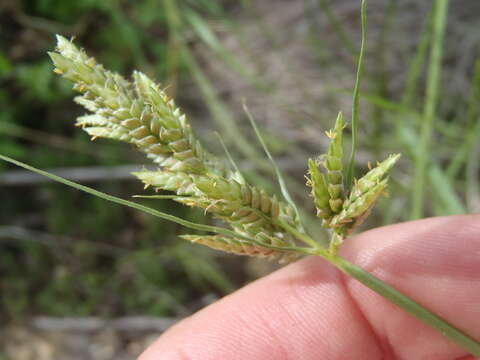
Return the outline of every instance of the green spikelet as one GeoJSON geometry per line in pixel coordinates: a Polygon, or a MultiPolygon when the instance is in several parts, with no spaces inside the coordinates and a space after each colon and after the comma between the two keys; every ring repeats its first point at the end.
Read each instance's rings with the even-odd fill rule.
{"type": "Polygon", "coordinates": [[[389,171],[393,167],[400,157],[400,154],[395,154],[390,156],[382,162],[378,163],[376,167],[372,169],[360,179],[356,181],[352,188],[348,201],[354,201],[358,197],[367,192],[377,184],[389,171]]]}
{"type": "Polygon", "coordinates": [[[343,159],[343,149],[342,134],[344,126],[342,113],[340,112],[337,117],[334,129],[331,130],[326,133],[330,139],[330,143],[326,154],[320,156],[316,162],[310,159],[308,162],[309,172],[310,176],[307,183],[312,189],[312,193],[317,211],[317,216],[325,220],[324,226],[327,226],[332,216],[338,213],[342,210],[342,206],[344,199],[343,170],[342,157],[343,159]],[[316,164],[322,165],[325,170],[325,174],[321,173],[316,164]]]}
{"type": "Polygon", "coordinates": [[[309,175],[308,180],[306,184],[312,188],[311,194],[314,199],[314,201],[317,211],[317,216],[325,220],[330,218],[333,213],[330,206],[330,196],[327,183],[324,174],[321,173],[316,164],[312,159],[308,160],[309,175]]]}
{"type": "Polygon", "coordinates": [[[179,172],[159,171],[144,171],[133,173],[148,186],[152,186],[158,189],[176,192],[176,194],[183,197],[173,199],[189,206],[201,208],[228,223],[238,232],[254,237],[261,233],[271,239],[281,238],[286,240],[285,244],[293,240],[288,234],[284,233],[280,227],[276,224],[276,220],[280,218],[292,225],[296,224],[293,210],[288,205],[277,200],[276,196],[270,196],[263,190],[243,182],[239,182],[233,178],[229,179],[217,176],[191,175],[179,172]]]}
{"type": "Polygon", "coordinates": [[[158,170],[156,171],[142,171],[131,173],[143,182],[147,187],[152,186],[157,189],[175,192],[178,196],[191,196],[198,195],[199,193],[193,182],[191,175],[183,172],[175,172],[158,170]]]}
{"type": "Polygon", "coordinates": [[[365,213],[369,211],[375,203],[378,197],[383,194],[387,184],[387,179],[383,180],[375,185],[368,191],[364,193],[360,196],[351,201],[345,203],[345,206],[340,213],[333,218],[331,222],[331,226],[334,227],[340,225],[344,225],[350,223],[355,223],[356,219],[361,216],[365,213]]]}
{"type": "Polygon", "coordinates": [[[271,197],[263,190],[248,184],[243,184],[231,179],[226,179],[218,177],[213,178],[197,177],[194,180],[197,189],[202,192],[202,196],[194,199],[183,200],[191,205],[198,206],[230,223],[239,232],[255,236],[259,233],[263,233],[269,237],[273,238],[279,234],[282,239],[292,239],[276,224],[276,220],[280,217],[285,221],[294,226],[296,224],[293,211],[290,206],[278,201],[275,196],[271,197]]]}
{"type": "Polygon", "coordinates": [[[343,176],[343,166],[342,162],[343,156],[343,145],[342,136],[344,125],[342,112],[340,112],[337,117],[334,129],[327,132],[327,135],[331,141],[326,155],[324,161],[324,165],[327,170],[327,178],[328,190],[330,197],[329,203],[332,211],[337,214],[341,210],[342,206],[344,193],[343,176]]]}
{"type": "Polygon", "coordinates": [[[360,179],[354,183],[348,199],[344,202],[342,211],[332,219],[331,224],[332,228],[343,224],[348,224],[349,231],[360,224],[366,217],[380,195],[384,193],[388,182],[388,178],[383,178],[398,160],[401,155],[391,155],[385,160],[370,171],[360,179]]]}

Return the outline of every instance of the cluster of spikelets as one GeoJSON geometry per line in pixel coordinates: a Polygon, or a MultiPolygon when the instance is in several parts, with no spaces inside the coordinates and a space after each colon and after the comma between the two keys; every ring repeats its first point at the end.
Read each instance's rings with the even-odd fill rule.
{"type": "Polygon", "coordinates": [[[101,137],[124,141],[135,145],[160,167],[155,171],[141,171],[133,173],[148,186],[175,193],[174,200],[190,206],[201,208],[226,222],[237,233],[243,235],[243,239],[219,235],[183,235],[185,239],[218,249],[239,254],[276,257],[286,260],[297,255],[289,250],[295,242],[294,237],[283,229],[281,222],[299,230],[301,226],[291,206],[267,194],[264,190],[248,184],[240,174],[231,170],[218,158],[206,151],[194,135],[186,117],[160,87],[144,74],[135,71],[131,82],[118,74],[110,72],[67,39],[57,35],[57,49],[49,54],[55,65],[55,72],[74,83],[73,88],[81,94],[74,100],[92,113],[79,117],[76,123],[95,139],[101,137]],[[255,239],[255,243],[249,243],[245,236],[255,239]]]}
{"type": "Polygon", "coordinates": [[[330,142],[327,154],[321,156],[315,161],[310,158],[308,162],[309,172],[307,183],[312,189],[312,195],[317,211],[317,216],[323,220],[323,226],[332,229],[334,235],[332,241],[338,243],[364,221],[369,214],[376,201],[385,191],[388,181],[387,174],[399,158],[400,154],[390,155],[384,162],[379,163],[360,179],[354,181],[352,185],[345,183],[343,167],[342,133],[344,128],[343,115],[339,113],[333,130],[327,132],[330,142]]]}
{"type": "MultiPolygon", "coordinates": [[[[100,137],[124,141],[133,144],[158,165],[158,169],[151,171],[144,170],[133,174],[147,185],[159,190],[174,192],[173,199],[186,205],[201,208],[227,223],[238,237],[223,235],[182,235],[184,239],[217,249],[238,254],[280,258],[280,262],[291,260],[298,255],[296,243],[304,232],[296,211],[292,206],[269,195],[262,189],[248,184],[238,171],[231,170],[224,162],[205,150],[195,137],[186,117],[161,88],[144,74],[135,71],[131,81],[106,69],[67,39],[58,35],[56,51],[49,53],[55,65],[55,72],[74,83],[73,88],[81,94],[74,99],[91,113],[77,118],[77,125],[83,128],[93,139],[100,137]]],[[[342,115],[339,114],[334,129],[326,133],[331,141],[327,153],[316,160],[308,160],[309,173],[308,184],[311,188],[318,216],[323,220],[323,226],[332,231],[332,245],[338,245],[368,214],[377,199],[385,190],[387,183],[386,175],[400,155],[391,156],[351,185],[345,184],[343,164],[342,133],[344,126],[342,115]]]]}

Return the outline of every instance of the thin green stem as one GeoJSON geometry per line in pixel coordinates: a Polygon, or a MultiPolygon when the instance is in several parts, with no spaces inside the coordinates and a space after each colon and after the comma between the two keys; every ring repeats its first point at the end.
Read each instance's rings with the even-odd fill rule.
{"type": "Polygon", "coordinates": [[[358,116],[360,88],[363,69],[363,60],[364,56],[367,31],[366,14],[366,1],[362,0],[361,7],[361,21],[362,35],[360,51],[358,58],[356,79],[353,93],[352,110],[352,118],[351,122],[352,134],[351,151],[350,158],[347,170],[346,181],[347,190],[350,188],[353,181],[354,173],[355,158],[357,141],[358,116]]]}
{"type": "Polygon", "coordinates": [[[429,70],[427,82],[426,99],[419,143],[418,147],[419,151],[419,155],[415,160],[415,171],[412,198],[411,218],[416,219],[423,216],[424,208],[424,198],[426,174],[427,172],[429,150],[433,131],[433,123],[435,116],[435,111],[438,101],[438,91],[440,83],[442,52],[443,41],[447,16],[448,0],[437,0],[434,4],[433,26],[432,33],[432,44],[430,53],[429,70]]]}
{"type": "MultiPolygon", "coordinates": [[[[328,260],[339,269],[343,272],[352,277],[393,303],[414,316],[419,320],[428,325],[459,345],[466,350],[476,356],[480,356],[480,343],[468,335],[464,333],[445,320],[434,314],[403,294],[385,283],[381,280],[373,276],[357,266],[338,256],[331,256],[328,260]]],[[[323,254],[317,254],[319,255],[323,257],[323,254]]]]}

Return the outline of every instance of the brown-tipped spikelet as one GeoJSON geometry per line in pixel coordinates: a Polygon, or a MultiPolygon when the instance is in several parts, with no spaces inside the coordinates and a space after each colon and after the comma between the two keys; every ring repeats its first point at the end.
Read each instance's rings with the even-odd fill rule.
{"type": "Polygon", "coordinates": [[[183,239],[210,247],[214,249],[220,250],[238,255],[255,256],[263,257],[271,259],[278,259],[279,263],[289,262],[300,256],[294,252],[282,251],[281,249],[271,248],[246,242],[246,241],[239,240],[220,235],[181,235],[180,237],[183,239]]]}

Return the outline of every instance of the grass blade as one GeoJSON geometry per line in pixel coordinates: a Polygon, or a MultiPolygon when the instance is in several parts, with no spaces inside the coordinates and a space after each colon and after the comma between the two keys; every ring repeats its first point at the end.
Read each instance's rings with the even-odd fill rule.
{"type": "MultiPolygon", "coordinates": [[[[433,200],[440,203],[438,207],[442,209],[442,213],[437,213],[437,215],[444,215],[463,214],[467,212],[455,189],[454,185],[451,180],[436,163],[432,163],[430,167],[429,178],[433,191],[437,195],[433,200]]],[[[409,127],[403,127],[399,129],[398,137],[400,137],[400,141],[404,144],[406,151],[414,161],[420,156],[418,146],[418,135],[409,127]]]]}
{"type": "Polygon", "coordinates": [[[453,185],[450,179],[438,166],[432,165],[428,174],[428,178],[434,188],[437,195],[436,202],[438,201],[442,205],[439,207],[442,211],[434,215],[455,215],[468,213],[461,201],[458,197],[453,185]]]}
{"type": "Polygon", "coordinates": [[[480,130],[480,121],[478,120],[480,95],[480,58],[476,60],[473,80],[472,87],[468,103],[467,114],[467,124],[464,131],[466,135],[465,140],[460,146],[455,155],[449,164],[447,170],[447,174],[451,179],[455,179],[460,171],[463,164],[467,161],[468,155],[473,153],[472,151],[478,134],[480,130]]]}
{"type": "Polygon", "coordinates": [[[404,94],[402,96],[401,103],[407,107],[413,107],[415,95],[417,91],[418,83],[422,72],[422,68],[425,62],[427,51],[431,36],[431,27],[433,19],[433,14],[431,14],[426,22],[422,31],[415,55],[410,62],[406,77],[405,88],[404,94]]]}
{"type": "Polygon", "coordinates": [[[424,198],[426,174],[427,170],[430,145],[433,132],[433,123],[435,116],[435,112],[438,101],[438,91],[440,83],[442,52],[443,41],[446,24],[448,0],[437,0],[434,4],[434,8],[432,36],[432,43],[430,52],[429,71],[427,82],[426,99],[420,136],[420,140],[418,145],[419,151],[419,155],[415,160],[415,170],[412,197],[411,219],[417,219],[423,217],[424,207],[424,198]]]}

